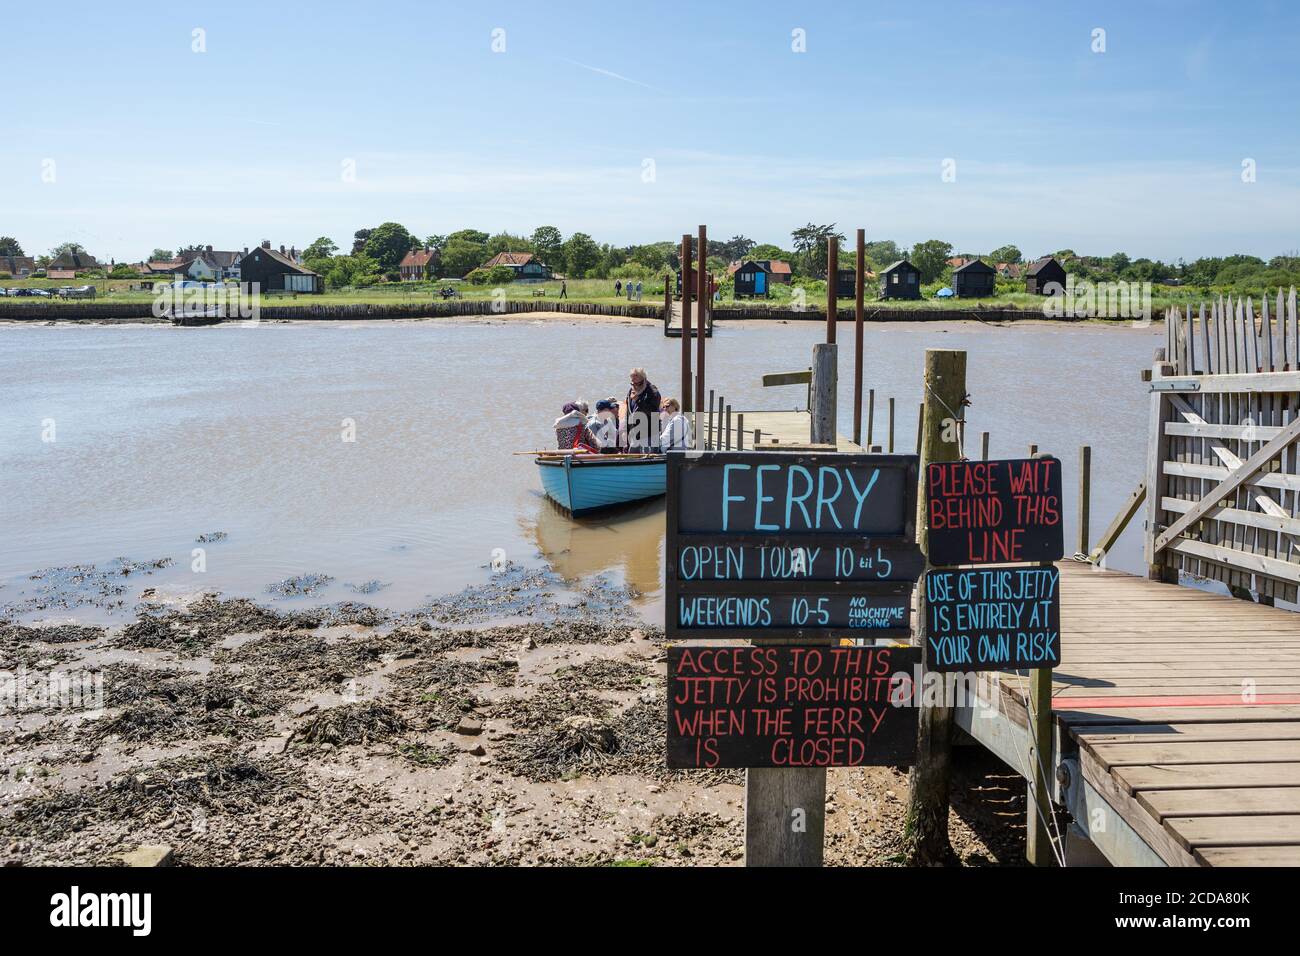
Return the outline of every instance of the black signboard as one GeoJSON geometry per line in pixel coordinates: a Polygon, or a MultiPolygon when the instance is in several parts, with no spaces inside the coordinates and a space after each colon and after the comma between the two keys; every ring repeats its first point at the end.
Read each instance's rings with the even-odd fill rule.
{"type": "Polygon", "coordinates": [[[755,646],[676,646],[668,648],[668,717],[667,766],[671,768],[818,767],[913,764],[917,738],[917,687],[921,647],[755,646]]]}
{"type": "Polygon", "coordinates": [[[925,576],[926,668],[932,671],[977,671],[1051,668],[1059,665],[1061,654],[1060,629],[1059,570],[1050,567],[996,567],[928,571],[925,576]]]}
{"type": "Polygon", "coordinates": [[[924,565],[914,539],[918,458],[914,456],[820,453],[708,452],[669,454],[667,487],[666,630],[669,639],[770,637],[800,639],[850,637],[898,638],[910,636],[910,592],[924,565]]]}
{"type": "Polygon", "coordinates": [[[1015,460],[939,462],[929,464],[926,479],[930,563],[935,566],[948,566],[1027,562],[1051,562],[1061,559],[1064,552],[1062,518],[1062,483],[1060,461],[1052,456],[1015,460]]]}

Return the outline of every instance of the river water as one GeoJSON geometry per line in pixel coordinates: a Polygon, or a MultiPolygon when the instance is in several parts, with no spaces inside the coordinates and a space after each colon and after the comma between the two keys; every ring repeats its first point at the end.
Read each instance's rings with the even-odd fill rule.
{"type": "MultiPolygon", "coordinates": [[[[546,567],[575,584],[597,577],[636,588],[647,620],[662,616],[662,499],[604,518],[570,521],[541,496],[534,463],[512,453],[551,445],[553,421],[565,400],[623,394],[630,365],[644,366],[665,395],[677,393],[679,341],[666,339],[657,325],[601,321],[513,319],[496,322],[269,323],[188,329],[166,326],[0,325],[0,606],[25,619],[122,617],[145,587],[163,596],[213,591],[277,602],[268,587],[303,574],[333,578],[297,603],[363,601],[398,610],[486,581],[493,559],[546,567]],[[99,586],[90,565],[123,586],[123,607],[53,606],[39,595],[54,577],[73,578],[83,590],[99,586]],[[163,569],[120,575],[119,557],[140,563],[172,558],[163,569]],[[195,539],[215,531],[226,537],[202,544],[195,539]]],[[[1143,475],[1147,402],[1139,374],[1163,339],[1161,328],[900,323],[867,327],[866,378],[877,394],[876,442],[883,442],[886,397],[897,398],[897,450],[912,452],[925,347],[968,350],[968,454],[977,457],[979,432],[990,431],[992,457],[1022,456],[1030,442],[1064,459],[1067,550],[1074,542],[1078,446],[1093,445],[1093,538],[1143,475]]],[[[791,409],[804,405],[805,387],[761,388],[762,373],[805,368],[824,327],[811,322],[721,326],[708,344],[708,380],[737,408],[791,409]]],[[[841,324],[840,431],[851,434],[852,325],[841,324]]],[[[1140,531],[1132,528],[1108,563],[1123,570],[1140,568],[1140,531]]]]}

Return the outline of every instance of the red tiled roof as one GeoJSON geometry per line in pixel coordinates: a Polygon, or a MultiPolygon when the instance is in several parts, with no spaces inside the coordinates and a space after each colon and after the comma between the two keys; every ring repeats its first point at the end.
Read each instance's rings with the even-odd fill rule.
{"type": "Polygon", "coordinates": [[[436,252],[431,249],[420,249],[409,251],[399,264],[399,268],[424,267],[428,265],[430,261],[436,258],[436,252]]]}

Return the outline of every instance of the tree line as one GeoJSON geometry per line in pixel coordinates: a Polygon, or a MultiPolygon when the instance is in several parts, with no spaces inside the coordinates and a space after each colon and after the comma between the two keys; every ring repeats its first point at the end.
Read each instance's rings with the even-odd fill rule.
{"type": "MultiPolygon", "coordinates": [[[[323,276],[329,288],[361,287],[399,279],[399,264],[410,250],[429,249],[435,253],[432,279],[460,278],[498,284],[513,277],[507,269],[485,270],[482,265],[501,252],[532,253],[555,273],[572,278],[645,279],[680,269],[680,245],[673,240],[623,246],[597,242],[590,234],[575,232],[566,237],[553,225],[538,226],[528,235],[467,229],[421,237],[395,221],[357,230],[346,250],[327,237],[319,237],[303,251],[304,265],[323,276]]],[[[1259,289],[1300,284],[1300,255],[1294,252],[1265,258],[1243,254],[1168,262],[1116,252],[1110,255],[1087,255],[1065,248],[1051,253],[1079,280],[1165,283],[1223,289],[1259,289]]],[[[807,224],[791,231],[789,247],[757,242],[740,234],[725,240],[707,240],[708,270],[725,279],[728,264],[745,260],[781,260],[789,263],[796,283],[826,278],[828,241],[837,241],[839,268],[853,270],[856,256],[835,224],[807,224]]],[[[981,258],[990,264],[1025,265],[1026,259],[1018,247],[1010,243],[985,251],[957,251],[946,241],[931,238],[907,248],[892,240],[873,240],[865,246],[867,268],[875,274],[904,257],[917,267],[926,285],[951,278],[950,258],[981,258]]],[[[165,261],[198,253],[204,246],[195,242],[176,249],[155,248],[149,258],[165,261]]],[[[35,257],[38,269],[67,251],[84,251],[79,243],[65,242],[51,249],[49,255],[35,257]]],[[[25,256],[18,239],[0,235],[0,256],[25,256]]],[[[134,275],[129,266],[119,263],[108,276],[129,278],[134,275]]],[[[691,240],[692,257],[698,255],[697,240],[691,240]]]]}

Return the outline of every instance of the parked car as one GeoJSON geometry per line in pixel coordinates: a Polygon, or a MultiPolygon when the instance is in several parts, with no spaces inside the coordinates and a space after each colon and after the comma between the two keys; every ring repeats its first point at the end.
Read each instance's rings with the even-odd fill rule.
{"type": "Polygon", "coordinates": [[[30,288],[25,290],[25,292],[28,296],[47,297],[51,296],[50,290],[39,288],[30,288]]]}

